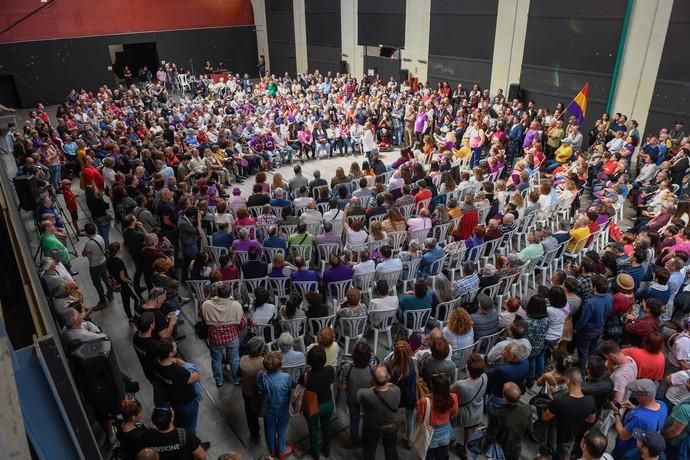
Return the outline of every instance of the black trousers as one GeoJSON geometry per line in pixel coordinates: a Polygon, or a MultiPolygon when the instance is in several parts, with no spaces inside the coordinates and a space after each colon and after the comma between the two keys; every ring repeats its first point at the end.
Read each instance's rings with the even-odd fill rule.
{"type": "Polygon", "coordinates": [[[370,426],[364,425],[362,431],[362,436],[363,460],[374,460],[376,457],[376,453],[379,439],[382,439],[384,450],[386,460],[397,460],[397,426],[381,430],[370,426]]]}
{"type": "Polygon", "coordinates": [[[260,432],[259,417],[261,410],[262,405],[262,401],[260,397],[256,396],[252,398],[249,398],[243,395],[246,419],[249,430],[252,436],[258,436],[260,432]]]}

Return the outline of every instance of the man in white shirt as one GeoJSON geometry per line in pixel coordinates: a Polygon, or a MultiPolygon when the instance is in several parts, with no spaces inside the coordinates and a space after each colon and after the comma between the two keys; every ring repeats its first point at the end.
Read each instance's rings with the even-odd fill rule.
{"type": "Polygon", "coordinates": [[[104,338],[108,337],[95,325],[88,321],[84,321],[82,314],[74,308],[65,308],[61,315],[65,328],[62,334],[63,341],[67,344],[77,341],[85,342],[104,338]]]}
{"type": "Polygon", "coordinates": [[[321,213],[317,209],[316,203],[312,200],[307,204],[307,208],[300,216],[300,221],[308,225],[313,224],[320,224],[323,220],[321,213]]]}
{"type": "Polygon", "coordinates": [[[370,259],[370,255],[368,251],[364,250],[360,255],[360,262],[353,266],[353,276],[364,275],[374,273],[376,268],[374,261],[370,259]]]}
{"type": "Polygon", "coordinates": [[[370,302],[369,307],[369,311],[384,311],[397,310],[399,305],[398,297],[393,295],[389,295],[389,288],[388,283],[384,280],[378,280],[374,288],[375,297],[370,302]]]}
{"type": "Polygon", "coordinates": [[[380,248],[380,252],[384,260],[377,265],[376,269],[376,273],[390,273],[400,271],[402,271],[403,268],[401,259],[392,257],[392,249],[390,245],[385,245],[380,248]]]}
{"type": "Polygon", "coordinates": [[[343,211],[338,208],[338,200],[335,198],[331,198],[329,201],[329,210],[323,214],[323,222],[332,222],[338,220],[342,220],[343,211]]]}
{"type": "Polygon", "coordinates": [[[430,211],[426,208],[424,208],[419,212],[419,216],[412,218],[407,221],[408,225],[408,231],[413,231],[427,229],[432,229],[432,222],[430,218],[430,211]]]}
{"type": "Polygon", "coordinates": [[[307,185],[302,185],[299,189],[299,197],[295,198],[293,203],[295,208],[301,208],[305,207],[310,203],[314,201],[309,195],[307,185]]]}

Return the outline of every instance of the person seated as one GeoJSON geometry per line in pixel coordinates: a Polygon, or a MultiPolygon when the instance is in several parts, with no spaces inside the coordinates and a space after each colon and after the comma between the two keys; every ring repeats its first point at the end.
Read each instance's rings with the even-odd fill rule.
{"type": "Polygon", "coordinates": [[[244,279],[253,279],[266,277],[268,274],[268,265],[259,258],[260,252],[255,246],[251,246],[248,251],[248,260],[242,264],[241,269],[244,279]]]}
{"type": "Polygon", "coordinates": [[[248,251],[253,247],[257,252],[261,252],[261,244],[254,239],[250,239],[250,229],[246,228],[242,228],[238,230],[239,239],[233,240],[232,247],[232,251],[248,251]]]}
{"type": "Polygon", "coordinates": [[[283,238],[278,235],[278,228],[274,225],[270,225],[266,231],[266,237],[263,242],[263,248],[270,248],[283,249],[284,252],[287,253],[287,241],[283,238]]]}
{"type": "Polygon", "coordinates": [[[399,309],[397,315],[398,319],[401,323],[405,323],[406,312],[411,311],[431,309],[432,303],[432,297],[428,290],[426,282],[418,279],[414,286],[413,292],[404,294],[399,297],[399,309]]]}
{"type": "Polygon", "coordinates": [[[425,382],[429,385],[431,381],[431,376],[439,374],[444,374],[448,377],[450,381],[454,381],[455,377],[455,365],[453,361],[448,359],[451,352],[451,348],[449,343],[443,336],[430,338],[429,347],[430,352],[424,356],[419,360],[419,370],[421,375],[425,382]]]}
{"type": "Polygon", "coordinates": [[[632,344],[638,347],[642,342],[643,338],[652,332],[659,330],[660,318],[664,310],[664,305],[658,299],[650,298],[642,301],[642,309],[644,313],[643,317],[639,319],[634,314],[628,314],[623,330],[623,342],[632,344]]]}
{"type": "Polygon", "coordinates": [[[442,247],[438,245],[437,240],[432,237],[426,239],[424,243],[425,245],[425,250],[419,266],[419,277],[424,278],[430,275],[430,269],[434,262],[440,259],[444,256],[444,251],[442,247]]]}
{"type": "Polygon", "coordinates": [[[464,295],[479,289],[480,282],[478,274],[475,271],[475,264],[471,262],[463,262],[462,266],[463,276],[458,279],[454,282],[452,287],[456,299],[464,295]]]}
{"type": "Polygon", "coordinates": [[[285,190],[281,188],[277,188],[274,192],[274,198],[269,201],[269,204],[274,207],[280,207],[282,208],[288,206],[288,207],[292,206],[292,202],[287,199],[286,198],[285,190]]]}
{"type": "Polygon", "coordinates": [[[294,257],[294,264],[297,269],[298,270],[292,273],[291,278],[293,282],[303,282],[313,281],[318,282],[320,281],[320,277],[319,273],[313,270],[309,269],[304,258],[300,256],[294,257]]]}
{"type": "Polygon", "coordinates": [[[291,334],[287,332],[283,332],[276,341],[277,346],[281,353],[282,357],[282,364],[283,368],[287,367],[300,366],[306,365],[306,359],[304,353],[294,350],[294,339],[291,334]]]}
{"type": "Polygon", "coordinates": [[[214,232],[211,236],[211,240],[212,246],[219,247],[223,247],[228,249],[232,246],[233,238],[232,233],[229,232],[229,225],[226,221],[217,225],[218,230],[214,232]]]}
{"type": "Polygon", "coordinates": [[[477,312],[472,314],[471,316],[473,323],[474,335],[476,339],[478,339],[492,335],[498,332],[498,314],[493,302],[493,300],[483,293],[479,293],[476,298],[479,308],[477,312]]]}

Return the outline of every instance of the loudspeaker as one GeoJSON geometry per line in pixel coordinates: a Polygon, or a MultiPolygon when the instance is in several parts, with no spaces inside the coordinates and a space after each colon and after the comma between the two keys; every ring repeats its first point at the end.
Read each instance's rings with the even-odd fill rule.
{"type": "Polygon", "coordinates": [[[510,84],[507,99],[510,103],[511,102],[515,99],[522,101],[523,98],[522,91],[519,84],[510,84]]]}
{"type": "Polygon", "coordinates": [[[115,356],[110,339],[105,338],[97,340],[86,342],[76,348],[72,353],[72,361],[75,371],[74,375],[80,388],[95,411],[100,414],[111,414],[117,412],[119,403],[123,398],[125,393],[124,381],[115,356]]]}
{"type": "Polygon", "coordinates": [[[14,186],[17,194],[20,208],[26,211],[34,211],[36,208],[37,201],[40,195],[40,191],[38,188],[37,179],[33,176],[22,175],[13,179],[14,186]]]}
{"type": "Polygon", "coordinates": [[[340,70],[341,75],[345,74],[346,76],[349,72],[348,71],[348,65],[347,61],[343,60],[341,60],[340,63],[340,70]]]}
{"type": "Polygon", "coordinates": [[[410,80],[409,79],[409,70],[407,69],[400,69],[399,79],[399,83],[410,80]]]}

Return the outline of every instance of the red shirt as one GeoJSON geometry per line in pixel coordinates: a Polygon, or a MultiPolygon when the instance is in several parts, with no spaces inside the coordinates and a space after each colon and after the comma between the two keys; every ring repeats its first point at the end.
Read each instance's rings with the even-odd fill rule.
{"type": "Polygon", "coordinates": [[[417,203],[426,199],[430,199],[432,198],[432,194],[431,190],[427,189],[422,189],[414,196],[416,204],[417,203]]]}
{"type": "Polygon", "coordinates": [[[215,326],[209,325],[208,330],[208,340],[210,344],[219,345],[224,345],[237,339],[239,335],[239,331],[243,330],[246,326],[246,321],[244,316],[239,324],[215,326]]]}
{"type": "MultiPolygon", "coordinates": [[[[440,426],[448,422],[450,418],[450,414],[458,410],[458,403],[457,394],[453,393],[450,393],[452,401],[452,406],[450,410],[444,413],[437,413],[433,406],[433,401],[429,422],[432,427],[440,426]]],[[[418,414],[425,415],[427,409],[426,398],[420,398],[417,403],[417,410],[418,414]]],[[[431,397],[428,398],[431,400],[431,397]]]]}
{"type": "Polygon", "coordinates": [[[82,175],[85,185],[94,184],[99,191],[104,190],[104,181],[103,177],[99,171],[92,165],[88,165],[83,168],[82,175]]]}
{"type": "Polygon", "coordinates": [[[659,353],[653,354],[642,348],[634,347],[630,348],[625,348],[622,350],[623,354],[630,357],[636,362],[638,370],[637,378],[640,379],[645,378],[657,381],[663,380],[665,367],[665,358],[663,353],[659,353]]]}
{"type": "Polygon", "coordinates": [[[73,212],[77,212],[78,210],[76,199],[69,186],[63,186],[62,189],[63,195],[68,211],[73,212]]]}
{"type": "Polygon", "coordinates": [[[634,296],[632,294],[628,295],[620,293],[616,293],[613,297],[613,307],[610,313],[611,315],[616,314],[622,314],[627,312],[633,304],[634,300],[634,296]]]}

